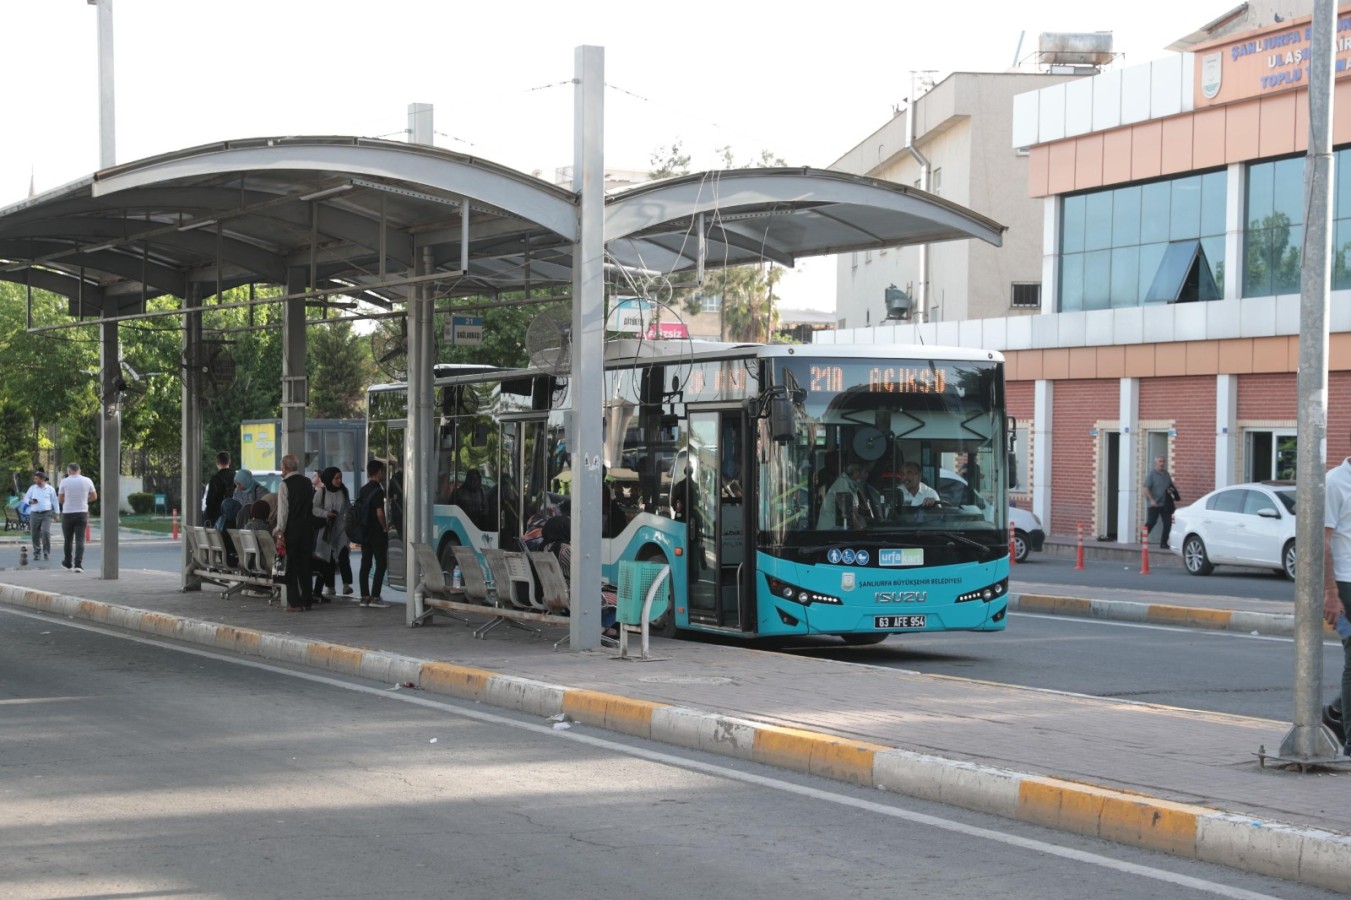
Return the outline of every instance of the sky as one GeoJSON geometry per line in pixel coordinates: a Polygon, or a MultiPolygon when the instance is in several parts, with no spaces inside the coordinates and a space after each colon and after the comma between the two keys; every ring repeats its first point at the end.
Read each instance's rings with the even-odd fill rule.
{"type": "MultiPolygon", "coordinates": [[[[1041,31],[1110,31],[1125,66],[1166,55],[1164,47],[1229,9],[1235,0],[1194,8],[1174,0],[1140,0],[1119,6],[1062,0],[879,3],[874,0],[769,5],[735,0],[657,3],[405,0],[113,0],[117,159],[120,163],[220,140],[283,135],[349,135],[403,139],[409,103],[432,103],[436,145],[545,177],[573,162],[573,56],[582,44],[604,48],[606,168],[650,171],[653,157],[679,141],[696,171],[720,166],[719,148],[729,147],[737,165],[768,151],[791,165],[827,167],[887,121],[909,95],[912,71],[1004,71],[1033,54],[1041,31]]],[[[0,208],[25,198],[31,181],[41,193],[98,169],[97,9],[85,0],[0,0],[0,32],[6,40],[5,128],[0,138],[0,208]]],[[[781,308],[833,310],[834,257],[803,260],[779,284],[781,308]]]]}

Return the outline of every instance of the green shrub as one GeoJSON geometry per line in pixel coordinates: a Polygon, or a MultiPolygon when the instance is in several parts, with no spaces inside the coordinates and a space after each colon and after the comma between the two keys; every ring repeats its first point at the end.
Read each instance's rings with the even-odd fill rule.
{"type": "Polygon", "coordinates": [[[128,499],[133,514],[138,515],[147,515],[153,512],[154,498],[153,493],[139,492],[129,494],[128,499]]]}

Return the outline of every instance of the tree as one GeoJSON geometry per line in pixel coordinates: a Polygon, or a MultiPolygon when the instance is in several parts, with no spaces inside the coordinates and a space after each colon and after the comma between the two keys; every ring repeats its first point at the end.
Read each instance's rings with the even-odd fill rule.
{"type": "Polygon", "coordinates": [[[350,322],[343,321],[318,328],[310,327],[307,335],[309,384],[307,417],[318,419],[360,418],[364,415],[365,391],[370,381],[371,366],[369,342],[355,333],[350,322]]]}
{"type": "MultiPolygon", "coordinates": [[[[686,311],[692,315],[700,312],[704,294],[720,294],[721,322],[721,338],[725,340],[772,342],[777,332],[779,319],[773,291],[783,273],[782,268],[768,262],[758,264],[728,267],[707,273],[702,284],[698,283],[696,272],[686,271],[669,275],[674,298],[683,302],[686,311]]],[[[689,174],[690,156],[677,140],[668,147],[657,148],[650,159],[654,167],[648,174],[653,179],[689,174]]],[[[716,150],[725,169],[760,167],[782,167],[786,161],[767,150],[762,150],[757,158],[739,164],[729,144],[716,150]]]]}

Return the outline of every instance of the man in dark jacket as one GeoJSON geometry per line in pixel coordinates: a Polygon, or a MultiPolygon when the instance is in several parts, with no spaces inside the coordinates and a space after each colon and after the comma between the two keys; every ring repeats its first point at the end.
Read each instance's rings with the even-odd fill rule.
{"type": "Polygon", "coordinates": [[[286,454],[281,461],[282,481],[279,488],[277,525],[273,535],[282,539],[285,545],[285,570],[284,581],[288,612],[307,610],[312,606],[312,576],[311,557],[314,547],[314,530],[312,510],[314,490],[311,480],[300,472],[297,457],[293,454],[286,454]]]}
{"type": "Polygon", "coordinates": [[[202,525],[210,528],[215,527],[220,514],[222,502],[233,494],[234,486],[234,472],[231,466],[231,454],[226,451],[219,451],[216,456],[217,470],[209,481],[205,499],[202,525]]]}

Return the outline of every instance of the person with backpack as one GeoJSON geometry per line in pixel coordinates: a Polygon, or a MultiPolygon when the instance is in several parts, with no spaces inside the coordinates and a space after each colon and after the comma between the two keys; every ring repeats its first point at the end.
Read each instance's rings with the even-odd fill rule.
{"type": "Polygon", "coordinates": [[[348,538],[362,546],[362,556],[358,574],[359,602],[362,607],[387,608],[380,595],[386,572],[388,549],[388,526],[384,511],[385,493],[383,482],[386,472],[385,462],[373,458],[367,464],[368,481],[359,491],[349,519],[348,538]]]}

